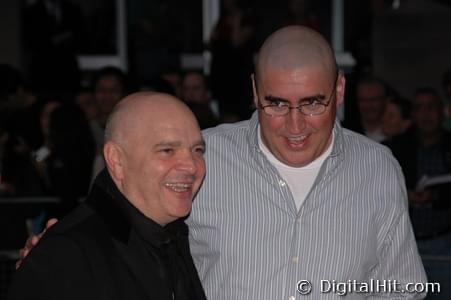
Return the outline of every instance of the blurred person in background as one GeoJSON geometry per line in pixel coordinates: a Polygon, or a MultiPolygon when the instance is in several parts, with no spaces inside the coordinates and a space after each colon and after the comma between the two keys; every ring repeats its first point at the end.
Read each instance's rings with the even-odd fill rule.
{"type": "Polygon", "coordinates": [[[444,92],[445,108],[445,115],[443,124],[444,128],[450,131],[451,131],[451,69],[449,69],[443,74],[442,79],[442,87],[444,92]]]}
{"type": "Polygon", "coordinates": [[[18,141],[31,150],[33,150],[40,146],[42,142],[42,136],[39,124],[39,113],[42,108],[42,104],[22,74],[18,70],[7,64],[0,64],[0,82],[3,82],[0,86],[0,111],[8,128],[9,134],[13,135],[18,141]]]}
{"type": "Polygon", "coordinates": [[[410,207],[410,216],[421,254],[451,254],[451,202],[449,198],[451,194],[451,187],[450,183],[431,189],[422,187],[422,182],[438,176],[451,174],[451,132],[443,129],[442,125],[444,114],[444,105],[437,91],[429,86],[417,90],[414,94],[412,116],[413,126],[402,134],[395,137],[387,144],[400,164],[405,177],[410,207]]]}
{"type": "Polygon", "coordinates": [[[321,24],[318,17],[312,8],[313,4],[311,0],[289,0],[288,2],[286,15],[282,21],[281,27],[291,25],[300,25],[308,27],[320,32],[325,33],[322,29],[321,24]]]}
{"type": "Polygon", "coordinates": [[[94,94],[91,88],[87,87],[79,90],[75,97],[75,101],[78,106],[82,109],[86,116],[89,121],[95,121],[98,117],[99,113],[99,109],[95,100],[94,95],[94,94]]]}
{"type": "Polygon", "coordinates": [[[27,65],[30,72],[31,81],[35,87],[43,97],[58,97],[75,93],[79,87],[81,75],[76,57],[77,52],[86,44],[83,21],[80,7],[76,5],[73,1],[59,0],[39,0],[30,2],[25,8],[23,16],[24,23],[23,28],[23,37],[26,51],[27,65]]]}
{"type": "Polygon", "coordinates": [[[219,101],[222,112],[226,115],[234,116],[237,120],[249,118],[252,112],[252,88],[249,80],[254,68],[253,60],[256,49],[256,37],[255,33],[257,25],[254,11],[242,0],[222,0],[221,16],[212,33],[209,44],[212,55],[210,79],[211,83],[212,96],[219,101]]]}
{"type": "Polygon", "coordinates": [[[393,137],[403,133],[410,127],[412,123],[411,116],[411,104],[409,100],[399,97],[394,97],[389,100],[386,107],[382,120],[382,132],[386,138],[385,140],[389,140],[393,137]]]}
{"type": "Polygon", "coordinates": [[[356,95],[357,105],[360,117],[360,124],[355,128],[350,128],[363,134],[369,138],[377,142],[381,142],[386,138],[382,131],[382,121],[388,100],[387,87],[381,80],[373,77],[366,77],[359,81],[356,88],[356,95]]]}
{"type": "Polygon", "coordinates": [[[113,108],[128,91],[128,87],[127,76],[123,71],[116,67],[108,66],[99,70],[95,76],[93,83],[95,101],[99,110],[98,121],[100,126],[104,128],[107,119],[113,108]]]}
{"type": "Polygon", "coordinates": [[[164,80],[170,84],[173,90],[170,94],[172,94],[180,98],[182,94],[182,75],[180,70],[176,67],[167,66],[161,73],[160,78],[164,80]]]}
{"type": "Polygon", "coordinates": [[[46,187],[48,195],[56,196],[62,198],[62,204],[59,208],[53,215],[58,216],[64,215],[74,207],[78,198],[83,197],[87,195],[91,179],[93,163],[96,149],[95,144],[89,124],[82,110],[74,104],[66,103],[58,105],[49,104],[51,112],[48,114],[48,118],[43,118],[44,129],[47,137],[46,142],[46,152],[38,153],[42,156],[36,156],[37,164],[46,187]]]}
{"type": "Polygon", "coordinates": [[[220,117],[219,112],[219,106],[216,100],[212,99],[210,91],[207,84],[207,79],[202,72],[193,70],[185,73],[182,83],[182,99],[194,113],[198,121],[201,128],[202,129],[213,127],[219,124],[220,117]]]}
{"type": "Polygon", "coordinates": [[[127,75],[119,68],[111,66],[107,66],[97,71],[94,77],[93,82],[94,101],[98,111],[97,117],[95,118],[95,122],[91,122],[91,130],[93,134],[96,146],[96,157],[95,157],[91,180],[103,169],[105,165],[101,152],[103,146],[104,130],[107,119],[114,107],[119,101],[128,91],[129,88],[127,75]]]}

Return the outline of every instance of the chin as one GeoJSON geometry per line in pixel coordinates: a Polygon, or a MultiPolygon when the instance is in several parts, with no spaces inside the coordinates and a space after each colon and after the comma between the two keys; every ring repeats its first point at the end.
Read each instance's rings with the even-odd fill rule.
{"type": "Polygon", "coordinates": [[[190,213],[191,209],[191,201],[189,205],[187,205],[179,206],[173,210],[173,215],[178,218],[182,218],[186,216],[190,213]]]}
{"type": "Polygon", "coordinates": [[[286,155],[285,163],[291,166],[296,167],[302,167],[306,165],[307,165],[314,160],[314,156],[309,154],[304,151],[302,153],[296,152],[298,153],[290,153],[287,157],[286,155]]]}
{"type": "Polygon", "coordinates": [[[306,161],[306,159],[294,159],[286,158],[288,159],[284,159],[283,163],[289,166],[299,168],[297,167],[302,167],[308,164],[306,161]]]}
{"type": "Polygon", "coordinates": [[[302,161],[304,162],[292,162],[288,164],[290,166],[296,168],[300,168],[305,166],[309,164],[310,163],[306,162],[302,161]]]}

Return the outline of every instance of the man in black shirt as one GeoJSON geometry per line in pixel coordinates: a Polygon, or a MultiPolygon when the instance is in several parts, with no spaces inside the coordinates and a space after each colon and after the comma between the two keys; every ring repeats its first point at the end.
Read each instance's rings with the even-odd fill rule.
{"type": "Polygon", "coordinates": [[[166,94],[150,93],[136,93],[127,97],[118,104],[110,116],[106,128],[103,152],[107,167],[96,179],[86,202],[51,228],[23,262],[10,287],[8,299],[206,299],[189,251],[188,238],[188,229],[183,220],[190,211],[193,198],[206,174],[203,156],[205,145],[196,120],[188,108],[178,100],[166,94]]]}

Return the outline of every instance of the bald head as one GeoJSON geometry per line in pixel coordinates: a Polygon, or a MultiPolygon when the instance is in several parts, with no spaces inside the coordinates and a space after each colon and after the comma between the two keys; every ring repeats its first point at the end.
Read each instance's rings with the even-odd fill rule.
{"type": "Polygon", "coordinates": [[[205,174],[205,165],[203,157],[205,146],[197,121],[187,106],[177,99],[167,94],[148,92],[139,92],[126,97],[116,106],[107,122],[105,141],[103,151],[107,169],[119,191],[140,211],[146,216],[162,226],[188,214],[191,208],[192,200],[200,185],[205,174]]]}
{"type": "Polygon", "coordinates": [[[306,27],[300,26],[288,26],[277,31],[268,37],[261,48],[257,61],[256,68],[256,72],[257,80],[260,80],[261,75],[273,70],[286,70],[314,68],[323,70],[330,74],[333,79],[337,71],[336,63],[333,51],[326,40],[318,33],[306,27]]]}
{"type": "Polygon", "coordinates": [[[197,126],[197,122],[193,114],[185,104],[176,98],[167,94],[151,92],[137,92],[126,97],[117,104],[111,114],[107,122],[105,132],[105,142],[111,141],[125,147],[136,138],[142,138],[146,133],[146,128],[152,127],[157,124],[164,126],[175,118],[183,122],[194,122],[197,126]]]}
{"type": "Polygon", "coordinates": [[[277,31],[268,38],[261,48],[252,82],[253,86],[254,103],[258,110],[258,118],[260,126],[260,135],[264,144],[279,161],[291,167],[304,167],[312,162],[328,149],[332,141],[332,132],[334,125],[337,107],[343,102],[345,87],[345,76],[338,72],[333,52],[326,40],[318,33],[308,28],[300,26],[288,26],[277,31]],[[307,111],[312,108],[317,111],[307,111]]]}

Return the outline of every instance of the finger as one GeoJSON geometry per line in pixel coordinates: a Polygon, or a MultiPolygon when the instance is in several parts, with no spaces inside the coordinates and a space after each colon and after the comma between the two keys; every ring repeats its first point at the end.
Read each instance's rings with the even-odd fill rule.
{"type": "Polygon", "coordinates": [[[31,235],[26,241],[25,245],[23,249],[29,249],[33,247],[33,243],[32,242],[34,236],[35,238],[35,235],[31,235]]]}
{"type": "Polygon", "coordinates": [[[20,248],[19,255],[20,260],[24,259],[28,253],[28,250],[26,248],[22,248],[21,250],[20,248]]]}
{"type": "Polygon", "coordinates": [[[46,226],[44,232],[56,223],[58,222],[58,219],[54,218],[52,218],[48,220],[46,224],[46,226]]]}
{"type": "Polygon", "coordinates": [[[42,236],[42,234],[38,234],[40,235],[34,235],[30,237],[30,241],[31,247],[27,247],[28,249],[26,250],[29,250],[37,244],[42,236]]]}

